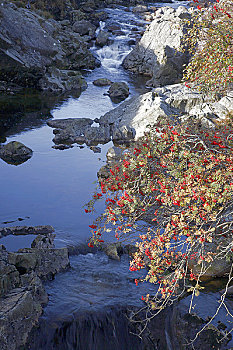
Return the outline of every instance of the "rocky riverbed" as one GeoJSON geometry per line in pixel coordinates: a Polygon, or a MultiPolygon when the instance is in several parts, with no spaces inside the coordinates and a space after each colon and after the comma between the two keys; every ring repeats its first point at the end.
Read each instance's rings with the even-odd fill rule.
{"type": "MultiPolygon", "coordinates": [[[[95,186],[96,174],[106,161],[105,154],[110,161],[118,159],[123,149],[111,146],[126,143],[140,137],[146,129],[147,125],[166,115],[180,119],[202,117],[203,122],[211,126],[233,111],[232,94],[216,103],[204,102],[200,94],[192,92],[180,83],[182,64],[188,61],[187,53],[176,53],[185,29],[180,25],[182,18],[189,18],[191,12],[180,3],[172,4],[173,8],[157,3],[138,4],[134,2],[110,1],[78,2],[75,6],[65,0],[63,8],[58,4],[45,7],[43,1],[19,4],[15,1],[2,1],[0,8],[0,92],[0,148],[2,184],[2,203],[0,215],[0,333],[1,345],[4,350],[33,349],[77,349],[81,350],[138,349],[190,349],[184,340],[192,338],[213,312],[222,286],[218,279],[197,302],[196,314],[188,314],[189,295],[185,296],[181,302],[153,319],[141,339],[131,333],[139,333],[143,323],[132,323],[129,319],[143,304],[139,298],[149,290],[153,294],[153,286],[136,287],[134,280],[137,275],[128,271],[128,250],[112,244],[101,251],[90,250],[86,243],[92,218],[86,217],[83,208],[95,186]],[[25,225],[9,227],[9,222],[23,221],[25,225]],[[40,224],[51,223],[54,227],[40,224]]],[[[196,344],[196,348],[206,350],[210,348],[219,349],[219,340],[226,335],[228,319],[223,312],[213,325],[204,331],[196,344]]],[[[228,349],[230,337],[226,337],[220,349],[228,349]]],[[[231,308],[231,294],[226,303],[231,308]]],[[[100,202],[96,215],[103,209],[100,202]]],[[[138,314],[138,320],[142,320],[144,314],[138,314]]]]}

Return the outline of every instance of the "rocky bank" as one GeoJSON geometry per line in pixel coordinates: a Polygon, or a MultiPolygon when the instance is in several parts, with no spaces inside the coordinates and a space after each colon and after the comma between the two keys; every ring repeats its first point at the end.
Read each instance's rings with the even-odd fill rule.
{"type": "MultiPolygon", "coordinates": [[[[91,38],[87,35],[85,38],[76,28],[77,22],[71,23],[59,22],[53,19],[46,19],[37,13],[22,7],[18,8],[14,3],[3,1],[0,7],[0,90],[19,87],[28,87],[50,92],[55,93],[60,93],[71,90],[82,90],[86,88],[86,83],[80,71],[82,69],[94,69],[98,62],[88,49],[88,42],[91,38]]],[[[90,34],[95,31],[96,27],[90,23],[86,24],[82,22],[82,26],[88,26],[90,34]]]]}
{"type": "Polygon", "coordinates": [[[34,234],[36,236],[32,243],[30,248],[21,249],[16,252],[8,252],[4,246],[0,244],[0,342],[2,350],[14,350],[25,344],[29,334],[32,329],[37,323],[39,318],[43,312],[43,307],[48,303],[48,296],[41,281],[53,279],[56,273],[66,270],[70,266],[67,248],[55,249],[53,242],[55,237],[54,230],[51,226],[39,226],[35,227],[21,226],[5,228],[0,229],[0,238],[4,237],[11,234],[16,235],[23,235],[34,234]]]}
{"type": "Polygon", "coordinates": [[[177,10],[170,7],[163,7],[156,10],[152,17],[153,19],[151,23],[147,28],[141,39],[130,53],[126,57],[123,62],[123,66],[130,71],[150,77],[151,79],[147,84],[154,87],[177,83],[181,80],[182,77],[183,65],[188,63],[189,56],[187,52],[181,50],[182,39],[185,31],[185,26],[182,20],[191,18],[190,11],[180,5],[177,10]]]}
{"type": "MultiPolygon", "coordinates": [[[[73,143],[85,143],[88,145],[102,143],[106,143],[111,140],[117,143],[124,143],[138,138],[143,135],[148,125],[154,124],[159,117],[169,116],[172,119],[177,118],[182,121],[187,118],[202,119],[202,122],[210,126],[214,126],[214,123],[223,119],[233,111],[233,96],[231,92],[225,97],[216,102],[207,101],[200,93],[191,90],[180,82],[182,76],[183,64],[187,63],[189,58],[187,53],[180,51],[182,39],[184,34],[185,28],[182,23],[182,19],[188,19],[192,10],[187,10],[183,6],[179,6],[176,10],[168,7],[163,7],[155,11],[152,22],[148,27],[141,39],[131,52],[127,55],[123,62],[123,66],[135,73],[145,75],[151,78],[149,84],[155,86],[150,92],[127,100],[98,119],[94,119],[100,126],[92,126],[91,120],[85,125],[85,119],[64,119],[61,126],[61,121],[49,121],[48,125],[56,129],[54,131],[55,136],[53,140],[56,144],[73,143]]],[[[127,97],[127,87],[125,90],[126,95],[122,99],[127,97]]]]}

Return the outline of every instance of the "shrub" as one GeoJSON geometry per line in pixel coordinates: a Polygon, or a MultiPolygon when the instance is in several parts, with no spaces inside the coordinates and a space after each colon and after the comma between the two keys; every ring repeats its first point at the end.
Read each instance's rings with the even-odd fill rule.
{"type": "MultiPolygon", "coordinates": [[[[192,86],[196,88],[201,92],[210,96],[215,97],[225,95],[232,86],[233,80],[233,9],[231,0],[217,0],[217,3],[209,4],[209,8],[203,8],[201,4],[197,6],[197,11],[194,11],[190,20],[186,21],[188,28],[187,33],[184,38],[184,46],[188,46],[193,57],[185,70],[183,79],[188,87],[192,86]]],[[[197,3],[199,0],[192,0],[197,3]]]]}
{"type": "Polygon", "coordinates": [[[137,249],[130,264],[130,271],[146,268],[146,275],[144,279],[136,280],[136,284],[143,281],[148,281],[158,286],[155,296],[143,298],[151,309],[159,311],[168,303],[173,302],[185,287],[187,279],[195,282],[192,292],[197,293],[202,277],[210,267],[214,259],[225,259],[232,255],[233,245],[233,221],[232,217],[233,207],[233,130],[226,126],[220,126],[212,130],[201,128],[197,125],[171,125],[166,119],[158,123],[133,146],[129,148],[120,162],[112,166],[109,171],[109,177],[101,182],[99,192],[94,193],[93,200],[89,204],[86,212],[92,211],[95,200],[105,197],[106,209],[102,216],[92,225],[92,237],[89,245],[104,243],[106,233],[113,232],[117,240],[124,241],[129,238],[135,240],[137,249]],[[206,249],[210,242],[217,243],[217,249],[213,251],[206,249]],[[141,221],[146,221],[147,225],[141,227],[141,221]]]}

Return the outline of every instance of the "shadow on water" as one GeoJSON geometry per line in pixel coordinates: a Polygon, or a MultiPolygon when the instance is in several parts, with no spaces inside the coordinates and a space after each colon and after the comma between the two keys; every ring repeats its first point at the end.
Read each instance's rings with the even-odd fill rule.
{"type": "MultiPolygon", "coordinates": [[[[4,137],[7,137],[32,129],[38,128],[45,124],[48,119],[52,118],[51,110],[57,108],[63,104],[66,99],[70,96],[66,95],[62,95],[58,96],[54,95],[48,95],[40,93],[31,89],[27,89],[14,93],[14,95],[8,94],[0,94],[0,136],[4,142],[4,137]]],[[[81,90],[72,94],[72,98],[77,98],[81,95],[81,90]]]]}

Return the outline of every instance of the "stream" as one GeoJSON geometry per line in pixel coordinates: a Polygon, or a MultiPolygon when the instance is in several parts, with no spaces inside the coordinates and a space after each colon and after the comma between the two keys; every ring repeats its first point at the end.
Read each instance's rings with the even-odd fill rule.
{"type": "MultiPolygon", "coordinates": [[[[141,296],[153,292],[153,286],[144,284],[136,286],[133,280],[139,276],[138,272],[129,272],[129,258],[123,254],[120,262],[111,260],[102,252],[93,253],[87,249],[83,253],[70,257],[71,267],[67,272],[58,274],[54,280],[46,283],[46,289],[49,295],[49,301],[38,327],[32,335],[28,349],[41,350],[63,349],[70,350],[118,350],[157,349],[173,349],[166,329],[169,315],[163,315],[152,322],[156,335],[161,331],[159,345],[155,336],[149,335],[145,341],[129,332],[131,325],[125,316],[128,311],[143,306],[141,296]]],[[[81,147],[77,145],[70,149],[61,151],[52,148],[53,130],[45,124],[48,119],[41,106],[41,114],[39,108],[17,123],[12,123],[12,127],[3,134],[7,137],[7,142],[17,140],[34,150],[32,158],[18,166],[8,164],[0,159],[1,193],[0,227],[23,225],[52,225],[55,229],[56,237],[55,241],[56,247],[73,246],[84,246],[90,234],[89,226],[93,220],[103,209],[103,203],[99,202],[96,214],[86,215],[83,206],[88,202],[95,187],[99,168],[105,164],[107,151],[112,143],[101,145],[101,153],[95,153],[87,146],[81,147]]],[[[122,68],[121,63],[132,48],[129,44],[135,25],[140,32],[146,23],[126,8],[120,6],[104,10],[110,15],[106,23],[101,22],[102,28],[112,23],[118,23],[121,27],[122,34],[112,36],[113,44],[101,48],[91,47],[101,62],[101,66],[90,72],[84,72],[88,87],[80,96],[64,96],[47,104],[51,118],[57,119],[66,118],[98,118],[116,106],[105,94],[109,87],[99,87],[92,85],[94,80],[105,77],[113,81],[126,81],[130,90],[130,97],[146,92],[145,80],[134,76],[122,68]]],[[[13,237],[9,236],[0,240],[10,252],[20,248],[29,247],[34,237],[13,237]]],[[[216,302],[216,292],[200,298],[200,311],[205,304],[204,318],[213,313],[216,302]]],[[[167,5],[177,7],[187,3],[180,1],[167,5]]],[[[155,7],[167,6],[163,3],[150,3],[155,7]]],[[[216,321],[225,319],[225,312],[216,321]]],[[[188,302],[188,297],[182,302],[185,306],[188,302]]]]}

